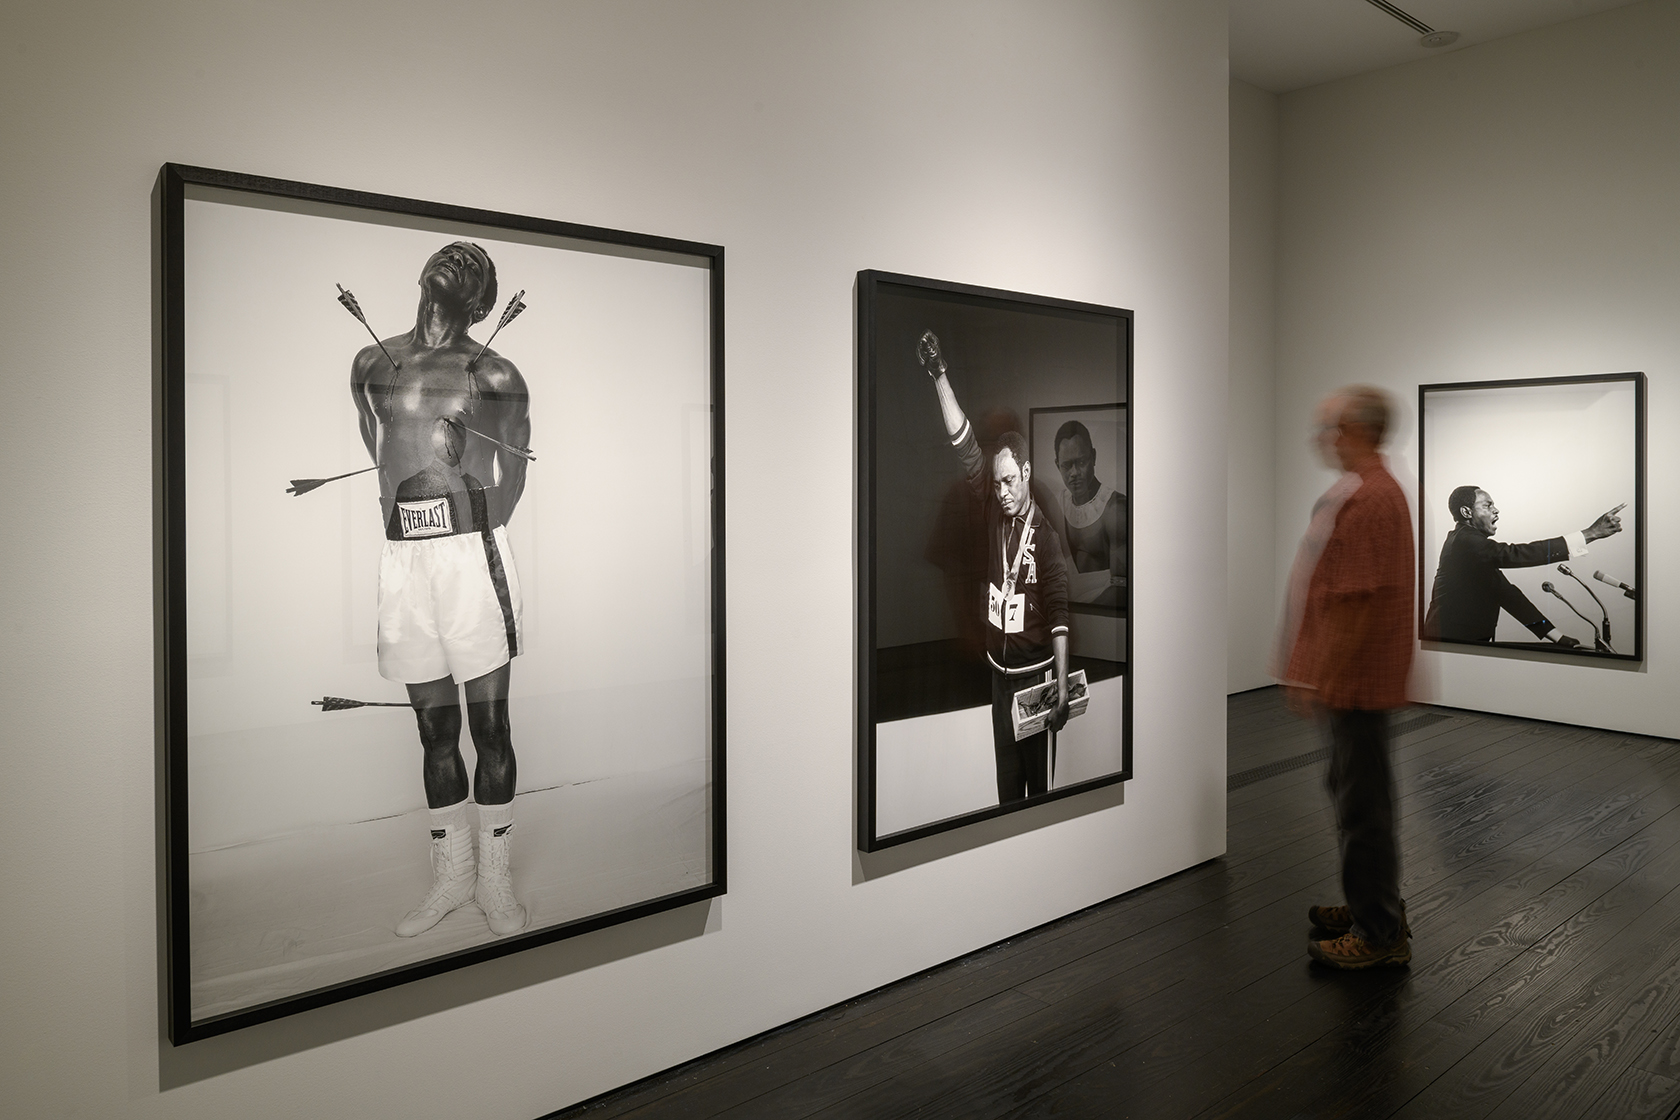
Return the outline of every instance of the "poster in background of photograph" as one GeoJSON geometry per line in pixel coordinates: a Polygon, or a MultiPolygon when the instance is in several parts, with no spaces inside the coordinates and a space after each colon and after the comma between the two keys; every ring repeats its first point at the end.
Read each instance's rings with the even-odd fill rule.
{"type": "Polygon", "coordinates": [[[1055,507],[1060,523],[1074,522],[1068,533],[1070,551],[1077,555],[1076,573],[1070,573],[1070,609],[1074,612],[1123,616],[1125,607],[1126,558],[1122,551],[1105,557],[1077,546],[1091,537],[1124,545],[1124,530],[1114,533],[1115,524],[1123,526],[1128,483],[1126,465],[1126,404],[1038,408],[1032,409],[1028,444],[1035,477],[1050,481],[1057,503],[1055,507]]]}
{"type": "MultiPolygon", "coordinates": [[[[160,524],[165,559],[159,609],[168,955],[165,984],[171,1040],[180,1044],[724,893],[721,247],[175,165],[161,170],[160,524]],[[386,550],[414,560],[431,548],[433,592],[458,570],[473,597],[455,616],[507,623],[523,607],[507,682],[507,722],[518,769],[510,852],[513,893],[529,914],[523,929],[498,937],[471,900],[416,937],[393,932],[432,884],[432,847],[417,720],[404,684],[382,676],[375,636],[382,578],[392,599],[423,613],[430,608],[381,567],[386,550]],[[396,463],[400,415],[456,390],[457,371],[420,350],[405,356],[400,337],[415,328],[421,275],[431,256],[455,241],[474,242],[494,265],[499,291],[488,316],[467,331],[476,353],[520,292],[526,309],[499,329],[486,364],[458,377],[468,419],[436,422],[436,462],[481,463],[487,513],[473,522],[474,497],[456,494],[454,536],[387,544],[390,501],[368,442],[396,463]],[[488,419],[518,395],[495,356],[517,368],[529,399],[527,449],[488,419]],[[385,387],[352,400],[352,363],[361,352],[385,387]],[[388,372],[375,334],[408,363],[388,372]],[[354,295],[367,327],[340,302],[338,284],[354,295]],[[523,461],[524,489],[505,511],[523,461]]],[[[467,775],[475,771],[474,739],[464,718],[460,744],[467,775]]]]}
{"type": "Polygon", "coordinates": [[[1620,374],[1422,385],[1419,391],[1419,621],[1423,640],[1447,643],[1455,650],[1496,647],[1529,650],[1571,659],[1643,659],[1644,622],[1640,596],[1644,587],[1644,374],[1620,374]],[[1613,509],[1621,531],[1587,543],[1586,554],[1569,557],[1566,533],[1586,530],[1613,509]],[[1453,493],[1463,487],[1463,498],[1485,491],[1498,515],[1487,534],[1491,511],[1472,509],[1472,520],[1461,526],[1451,511],[1453,493]]]}
{"type": "MultiPolygon", "coordinates": [[[[872,271],[859,273],[858,846],[868,852],[1131,778],[1130,583],[1130,440],[1124,415],[1131,391],[1132,318],[1126,310],[872,271]],[[1095,420],[1120,443],[1111,449],[1093,429],[1097,482],[1113,491],[1122,532],[1120,573],[1086,557],[1096,579],[1115,588],[1115,610],[1069,612],[1070,669],[1087,672],[1089,707],[1058,733],[1045,791],[1003,801],[994,738],[992,671],[987,661],[988,603],[986,503],[972,494],[932,379],[917,354],[924,331],[936,336],[952,392],[988,459],[1003,431],[1015,431],[1031,464],[1030,496],[1061,538],[1062,478],[1056,468],[1044,469],[1033,450],[1035,418],[1066,408],[1095,420]]],[[[1092,543],[1105,529],[1099,522],[1082,535],[1096,554],[1115,542],[1092,543]]]]}

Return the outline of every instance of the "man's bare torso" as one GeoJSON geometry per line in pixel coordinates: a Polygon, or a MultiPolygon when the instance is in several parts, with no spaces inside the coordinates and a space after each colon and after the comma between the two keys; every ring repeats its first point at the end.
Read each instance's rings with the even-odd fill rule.
{"type": "MultiPolygon", "coordinates": [[[[353,363],[352,390],[361,419],[363,438],[379,467],[381,495],[387,506],[394,500],[418,500],[466,490],[466,476],[484,488],[496,484],[496,444],[470,434],[474,431],[519,446],[528,435],[525,383],[514,365],[492,351],[486,351],[471,372],[467,367],[480,346],[465,336],[450,345],[435,348],[416,343],[411,332],[384,341],[384,347],[401,366],[396,369],[377,345],[364,348],[353,363]]],[[[503,502],[504,515],[511,510],[511,502],[503,502]]]]}

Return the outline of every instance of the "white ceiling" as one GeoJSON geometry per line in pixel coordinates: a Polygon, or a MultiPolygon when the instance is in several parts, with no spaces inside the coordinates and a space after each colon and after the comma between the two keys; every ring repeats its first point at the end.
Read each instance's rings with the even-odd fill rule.
{"type": "Polygon", "coordinates": [[[1629,4],[1637,0],[1389,0],[1393,4],[1437,31],[1458,31],[1461,37],[1451,46],[1431,50],[1420,45],[1421,33],[1366,0],[1230,0],[1230,69],[1233,77],[1277,94],[1438,54],[1629,4]]]}

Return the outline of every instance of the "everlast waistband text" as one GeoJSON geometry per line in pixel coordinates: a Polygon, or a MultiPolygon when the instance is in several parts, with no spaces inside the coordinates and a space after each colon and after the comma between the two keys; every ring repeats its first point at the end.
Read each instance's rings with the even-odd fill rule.
{"type": "Polygon", "coordinates": [[[454,534],[450,500],[445,498],[421,502],[397,502],[397,510],[403,539],[420,538],[454,534]]]}

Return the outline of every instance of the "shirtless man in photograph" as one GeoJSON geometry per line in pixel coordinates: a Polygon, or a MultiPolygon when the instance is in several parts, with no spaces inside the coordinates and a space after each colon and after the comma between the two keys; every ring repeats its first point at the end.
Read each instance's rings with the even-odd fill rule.
{"type": "Polygon", "coordinates": [[[521,597],[506,527],[524,489],[530,431],[527,387],[517,367],[490,349],[481,350],[466,332],[493,311],[497,290],[494,263],[476,243],[454,242],[433,253],[421,271],[419,304],[414,329],[362,349],[351,366],[351,388],[364,442],[378,469],[385,536],[378,590],[378,659],[381,676],[405,685],[415,713],[423,755],[422,776],[430,813],[433,883],[425,898],[395,926],[399,937],[422,934],[459,907],[476,901],[496,935],[512,934],[526,925],[527,912],[514,896],[509,866],[516,765],[507,715],[511,659],[521,651],[521,597]],[[470,790],[477,805],[477,863],[468,814],[468,780],[460,745],[462,688],[477,761],[470,790]]]}

